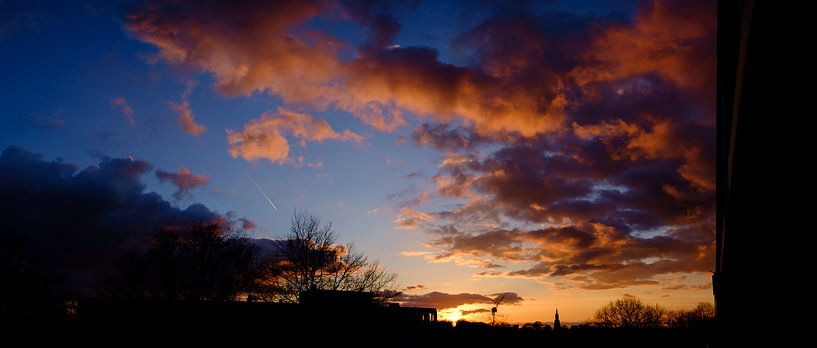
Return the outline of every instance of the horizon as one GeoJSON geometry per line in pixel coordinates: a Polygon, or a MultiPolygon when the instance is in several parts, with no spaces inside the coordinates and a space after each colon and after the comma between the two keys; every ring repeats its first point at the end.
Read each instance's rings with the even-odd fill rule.
{"type": "Polygon", "coordinates": [[[628,294],[675,311],[713,300],[711,279],[715,261],[715,5],[701,1],[565,1],[475,5],[468,2],[391,2],[319,1],[231,4],[214,1],[160,4],[142,1],[92,1],[81,3],[0,2],[0,72],[4,87],[0,125],[0,190],[9,203],[32,208],[19,221],[70,270],[87,277],[102,259],[138,242],[147,229],[189,222],[228,220],[255,239],[286,237],[293,211],[307,210],[333,225],[341,244],[352,243],[369,258],[397,273],[403,303],[439,306],[440,321],[461,316],[468,321],[487,321],[495,294],[514,294],[497,311],[507,323],[552,322],[557,307],[562,324],[583,323],[601,306],[628,294]],[[72,213],[93,231],[50,240],[46,224],[27,224],[72,213]],[[53,197],[100,200],[95,207],[52,201],[53,197]],[[105,232],[115,222],[133,224],[114,238],[105,232]]]}

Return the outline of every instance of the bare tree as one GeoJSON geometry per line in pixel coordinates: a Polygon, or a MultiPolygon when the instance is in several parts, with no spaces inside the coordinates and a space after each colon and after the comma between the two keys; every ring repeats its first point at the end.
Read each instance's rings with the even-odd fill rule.
{"type": "Polygon", "coordinates": [[[245,236],[219,225],[197,225],[185,230],[162,230],[151,233],[151,248],[144,254],[133,253],[121,258],[118,267],[118,276],[103,289],[110,297],[137,298],[174,301],[228,301],[251,289],[257,274],[255,266],[258,250],[245,236]]]}
{"type": "Polygon", "coordinates": [[[597,310],[592,321],[595,325],[605,327],[630,328],[648,328],[661,327],[665,321],[667,311],[663,308],[657,305],[646,305],[639,299],[630,295],[626,295],[621,298],[611,302],[597,310]]]}
{"type": "Polygon", "coordinates": [[[380,302],[395,296],[399,293],[394,291],[396,275],[376,262],[369,261],[365,255],[356,251],[352,245],[337,245],[337,236],[331,224],[307,212],[297,212],[293,214],[289,233],[285,239],[275,244],[268,261],[265,275],[259,282],[259,297],[269,300],[276,300],[286,302],[300,302],[300,297],[303,292],[311,290],[336,290],[373,292],[380,302]]]}
{"type": "Polygon", "coordinates": [[[65,318],[64,301],[70,296],[70,285],[54,266],[37,257],[32,245],[25,235],[3,224],[0,228],[0,323],[10,323],[21,320],[57,320],[65,318]]]}
{"type": "Polygon", "coordinates": [[[715,316],[714,305],[707,302],[701,302],[696,307],[691,310],[687,310],[673,311],[668,313],[668,325],[672,327],[680,327],[684,328],[705,325],[713,321],[715,316]]]}

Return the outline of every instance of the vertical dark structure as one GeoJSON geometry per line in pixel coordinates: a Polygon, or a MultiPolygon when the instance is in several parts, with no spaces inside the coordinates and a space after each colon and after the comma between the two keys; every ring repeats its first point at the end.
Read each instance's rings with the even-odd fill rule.
{"type": "Polygon", "coordinates": [[[557,330],[561,328],[558,311],[558,309],[556,309],[555,317],[554,322],[554,330],[557,330]]]}
{"type": "MultiPolygon", "coordinates": [[[[788,126],[780,116],[787,115],[780,107],[783,102],[774,99],[785,84],[772,81],[784,74],[780,65],[774,64],[771,55],[794,56],[793,47],[781,43],[781,33],[774,33],[777,23],[771,22],[778,14],[773,1],[719,0],[718,5],[717,65],[717,160],[716,263],[713,284],[717,317],[723,328],[751,325],[750,319],[757,314],[752,298],[770,296],[764,287],[778,287],[783,284],[766,281],[757,270],[767,269],[772,261],[771,251],[777,250],[775,243],[781,243],[781,237],[772,232],[785,230],[777,222],[784,216],[773,210],[786,205],[774,198],[784,189],[770,175],[781,171],[780,163],[774,163],[781,151],[792,150],[773,147],[777,142],[771,137],[781,128],[788,126]],[[772,220],[776,226],[771,229],[764,225],[764,219],[772,220]]],[[[792,13],[791,8],[781,13],[792,13]]],[[[793,171],[783,171],[788,175],[793,171]]]]}
{"type": "Polygon", "coordinates": [[[754,0],[722,0],[718,2],[717,63],[717,118],[716,237],[716,263],[713,278],[713,288],[716,306],[716,315],[723,321],[729,321],[733,311],[732,293],[734,289],[736,278],[735,264],[740,257],[733,248],[738,247],[742,236],[736,233],[736,202],[740,185],[734,182],[735,172],[735,157],[742,154],[738,150],[737,136],[742,114],[742,106],[743,93],[746,82],[746,67],[754,4],[754,0]]]}

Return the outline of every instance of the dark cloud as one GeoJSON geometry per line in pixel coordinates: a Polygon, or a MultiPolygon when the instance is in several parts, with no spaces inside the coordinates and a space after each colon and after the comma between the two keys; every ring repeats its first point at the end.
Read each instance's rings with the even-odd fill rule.
{"type": "Polygon", "coordinates": [[[425,202],[427,198],[427,193],[424,191],[419,191],[416,186],[412,184],[400,191],[387,195],[387,201],[395,201],[399,207],[412,206],[421,204],[425,202]]]}
{"type": "Polygon", "coordinates": [[[60,159],[49,161],[24,149],[12,146],[4,150],[0,156],[0,216],[4,238],[20,240],[28,254],[77,280],[81,284],[111,270],[117,259],[123,252],[140,249],[146,243],[148,233],[161,229],[185,228],[198,223],[230,224],[229,219],[212,211],[200,204],[194,204],[184,209],[175,207],[154,192],[145,192],[145,187],[140,178],[152,169],[148,162],[126,158],[102,158],[98,165],[81,169],[60,159]]]}
{"type": "Polygon", "coordinates": [[[500,293],[489,294],[495,301],[501,297],[501,304],[506,305],[513,305],[521,303],[524,299],[520,297],[517,293],[511,292],[504,292],[500,293]]]}
{"type": "Polygon", "coordinates": [[[417,284],[417,285],[406,286],[405,291],[423,290],[427,288],[425,285],[421,284],[417,284]]]}
{"type": "Polygon", "coordinates": [[[409,179],[417,179],[422,178],[426,175],[423,172],[419,171],[415,171],[402,176],[402,178],[409,179]]]}
{"type": "Polygon", "coordinates": [[[366,29],[368,36],[366,41],[359,50],[362,55],[371,52],[376,52],[385,48],[392,44],[394,39],[400,30],[399,19],[393,16],[392,13],[399,12],[405,13],[414,10],[419,4],[419,0],[411,1],[367,0],[342,0],[341,3],[343,10],[366,29]]]}
{"type": "Polygon", "coordinates": [[[443,250],[432,258],[439,260],[454,258],[476,258],[518,263],[523,262],[534,263],[531,267],[508,271],[486,271],[480,275],[540,279],[552,277],[561,277],[574,280],[578,286],[589,289],[606,289],[641,284],[656,284],[654,276],[671,273],[703,272],[712,267],[713,247],[711,240],[703,243],[665,236],[639,237],[600,223],[590,223],[580,228],[575,226],[534,230],[498,230],[474,234],[453,233],[437,237],[431,244],[443,250]]]}
{"type": "Polygon", "coordinates": [[[422,307],[435,308],[439,310],[450,308],[455,308],[464,304],[492,304],[498,295],[504,295],[505,297],[502,303],[508,305],[520,304],[524,300],[515,293],[512,292],[484,295],[469,293],[449,294],[436,291],[421,295],[402,295],[397,299],[403,306],[414,307],[422,307]]]}
{"type": "Polygon", "coordinates": [[[416,144],[428,146],[445,151],[455,150],[456,151],[468,149],[481,142],[485,141],[484,138],[474,133],[473,130],[467,130],[460,127],[449,128],[449,124],[436,124],[422,123],[413,130],[411,137],[416,144]]]}
{"type": "Polygon", "coordinates": [[[240,222],[242,231],[243,230],[248,231],[256,230],[258,226],[257,225],[255,221],[247,218],[242,217],[237,219],[240,222]]]}

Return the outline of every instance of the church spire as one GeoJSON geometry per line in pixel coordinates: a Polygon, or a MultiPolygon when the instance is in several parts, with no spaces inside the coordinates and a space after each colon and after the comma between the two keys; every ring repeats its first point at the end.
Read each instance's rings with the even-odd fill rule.
{"type": "Polygon", "coordinates": [[[561,328],[558,311],[558,309],[556,309],[554,324],[554,330],[557,330],[561,328]]]}

